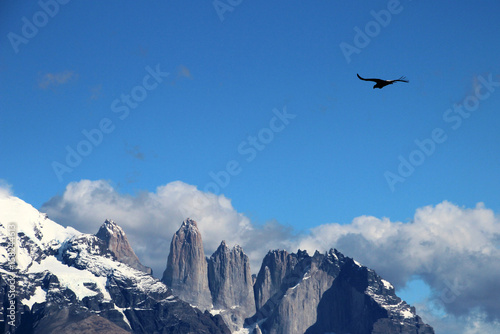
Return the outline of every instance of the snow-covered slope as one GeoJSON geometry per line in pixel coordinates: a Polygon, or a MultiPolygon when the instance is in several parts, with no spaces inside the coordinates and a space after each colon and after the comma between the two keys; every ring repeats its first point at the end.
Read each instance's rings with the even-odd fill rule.
{"type": "MultiPolygon", "coordinates": [[[[46,215],[41,213],[33,207],[20,199],[15,197],[0,197],[0,243],[4,244],[8,243],[7,236],[13,229],[9,228],[9,224],[14,227],[18,237],[16,239],[19,247],[17,249],[17,269],[24,272],[31,266],[34,259],[46,252],[55,251],[68,239],[81,233],[70,227],[65,228],[49,219],[46,215]]],[[[7,249],[3,246],[0,250],[0,263],[5,263],[8,259],[7,249]]]]}
{"type": "MultiPolygon", "coordinates": [[[[103,326],[115,332],[151,333],[155,332],[176,333],[182,328],[198,333],[230,333],[220,318],[202,313],[172,295],[171,291],[160,281],[143,271],[135,269],[119,260],[107,241],[94,235],[81,233],[70,227],[63,227],[17,197],[0,197],[0,297],[5,305],[14,304],[15,312],[6,311],[0,314],[0,332],[16,329],[16,332],[29,332],[33,329],[40,333],[56,331],[71,332],[85,319],[94,319],[86,322],[86,326],[103,326]],[[16,260],[14,266],[12,259],[12,242],[16,243],[16,260]],[[10,291],[10,285],[17,287],[10,291]]],[[[123,234],[122,239],[126,240],[122,229],[116,226],[123,234]]]]}

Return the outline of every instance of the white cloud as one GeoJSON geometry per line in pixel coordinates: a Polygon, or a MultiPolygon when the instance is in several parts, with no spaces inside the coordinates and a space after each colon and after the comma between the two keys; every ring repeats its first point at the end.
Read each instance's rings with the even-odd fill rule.
{"type": "Polygon", "coordinates": [[[491,334],[500,332],[500,321],[488,319],[485,313],[476,308],[470,311],[469,314],[462,316],[455,316],[451,314],[447,314],[432,307],[433,302],[428,302],[415,305],[417,312],[426,323],[432,324],[436,334],[491,334]]]}
{"type": "Polygon", "coordinates": [[[284,242],[279,243],[278,239],[289,241],[291,230],[272,222],[258,228],[251,224],[250,220],[233,208],[230,200],[224,196],[201,192],[194,186],[178,181],[159,186],[155,192],[143,192],[133,196],[118,193],[107,181],[97,181],[83,180],[68,185],[62,195],[54,197],[44,204],[40,211],[46,212],[52,220],[65,225],[69,225],[85,233],[96,233],[100,225],[107,219],[112,219],[124,229],[131,244],[143,264],[153,267],[155,276],[160,277],[165,269],[171,238],[184,219],[191,218],[197,221],[203,238],[205,253],[208,257],[214,252],[222,240],[226,240],[229,245],[240,244],[252,260],[252,271],[257,271],[264,255],[270,248],[284,247],[284,242]]]}
{"type": "Polygon", "coordinates": [[[333,224],[325,224],[312,229],[310,235],[300,241],[300,247],[310,250],[320,247],[326,249],[333,245],[343,253],[356,259],[369,267],[376,269],[378,273],[399,287],[403,287],[410,278],[417,276],[424,280],[433,290],[433,301],[443,306],[447,312],[459,316],[466,316],[472,309],[479,308],[490,317],[500,319],[500,248],[500,220],[481,203],[472,209],[461,208],[448,202],[444,202],[435,206],[428,206],[417,210],[412,223],[392,222],[386,218],[380,219],[374,217],[360,216],[347,225],[333,224]]]}

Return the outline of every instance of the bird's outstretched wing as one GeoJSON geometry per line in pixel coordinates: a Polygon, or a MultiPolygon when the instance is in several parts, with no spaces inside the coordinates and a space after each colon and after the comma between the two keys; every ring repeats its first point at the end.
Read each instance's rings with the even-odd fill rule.
{"type": "Polygon", "coordinates": [[[383,80],[375,78],[363,78],[358,74],[357,73],[357,77],[362,80],[367,81],[372,81],[377,83],[379,82],[386,81],[384,80],[383,80]]]}
{"type": "Polygon", "coordinates": [[[400,79],[392,80],[394,82],[398,81],[407,83],[410,81],[408,80],[407,80],[405,76],[401,76],[403,77],[398,78],[400,79]]]}

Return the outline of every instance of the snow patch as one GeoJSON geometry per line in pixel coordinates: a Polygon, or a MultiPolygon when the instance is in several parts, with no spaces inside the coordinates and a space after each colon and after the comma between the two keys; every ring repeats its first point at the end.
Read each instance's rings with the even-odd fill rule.
{"type": "Polygon", "coordinates": [[[412,312],[408,310],[402,310],[401,313],[402,314],[404,318],[410,319],[414,317],[414,316],[412,312]]]}
{"type": "Polygon", "coordinates": [[[34,262],[28,272],[31,273],[36,273],[43,272],[47,270],[56,276],[57,276],[61,286],[65,287],[73,291],[78,299],[81,300],[86,297],[96,296],[98,292],[91,290],[84,285],[84,283],[91,283],[95,284],[97,288],[104,296],[104,300],[108,301],[112,300],[105,287],[107,279],[106,277],[98,277],[86,270],[80,270],[66,265],[57,260],[54,256],[50,256],[38,263],[34,262]]]}
{"type": "MultiPolygon", "coordinates": [[[[12,196],[0,198],[0,243],[7,242],[7,223],[16,223],[17,239],[16,237],[17,251],[16,257],[17,263],[17,268],[22,272],[27,270],[33,263],[31,252],[36,251],[37,248],[44,250],[50,248],[57,250],[64,241],[76,235],[80,234],[80,232],[71,227],[64,227],[47,218],[47,215],[41,213],[32,206],[18,198],[12,196]],[[21,242],[21,238],[30,244],[30,248],[19,247],[21,242]]],[[[5,263],[7,254],[4,252],[0,252],[0,261],[5,263]]]]}
{"type": "Polygon", "coordinates": [[[374,287],[368,286],[365,292],[376,302],[382,307],[387,310],[391,314],[396,316],[400,316],[406,319],[411,319],[416,316],[411,311],[411,307],[402,300],[397,303],[392,303],[388,300],[386,296],[379,294],[374,287]]]}
{"type": "Polygon", "coordinates": [[[16,197],[10,197],[6,198],[0,198],[0,221],[8,223],[13,222],[17,224],[17,233],[22,232],[34,242],[40,246],[54,240],[61,242],[75,235],[81,234],[80,232],[71,227],[64,227],[47,218],[47,215],[41,213],[29,204],[16,197]]]}
{"type": "Polygon", "coordinates": [[[22,304],[26,305],[31,309],[34,304],[37,303],[41,303],[45,302],[46,298],[46,293],[40,286],[36,286],[35,293],[28,299],[22,299],[21,302],[22,304]]]}
{"type": "Polygon", "coordinates": [[[131,330],[132,328],[132,327],[126,316],[124,312],[125,308],[120,308],[115,305],[117,304],[114,304],[114,309],[118,310],[122,315],[123,317],[124,322],[128,325],[131,330]]]}
{"type": "Polygon", "coordinates": [[[389,290],[394,289],[393,285],[389,282],[383,279],[381,279],[382,283],[383,283],[385,288],[389,290]]]}

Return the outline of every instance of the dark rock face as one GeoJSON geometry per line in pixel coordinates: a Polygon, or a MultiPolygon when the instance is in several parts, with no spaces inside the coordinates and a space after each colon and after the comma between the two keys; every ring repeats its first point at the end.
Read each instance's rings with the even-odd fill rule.
{"type": "Polygon", "coordinates": [[[113,253],[118,261],[126,264],[131,267],[149,274],[152,274],[152,269],[141,264],[138,258],[130,245],[126,236],[122,228],[117,225],[116,223],[111,220],[106,220],[100,228],[96,236],[105,242],[106,247],[113,253]]]}
{"type": "Polygon", "coordinates": [[[208,262],[208,281],[213,303],[215,309],[224,310],[221,315],[229,326],[234,329],[241,328],[244,322],[244,319],[255,312],[255,308],[253,288],[253,283],[248,256],[244,253],[241,247],[236,246],[231,249],[227,247],[225,240],[222,243],[210,258],[208,262]]]}
{"type": "Polygon", "coordinates": [[[130,332],[118,326],[106,318],[93,314],[87,310],[72,306],[60,309],[56,308],[49,311],[48,308],[38,312],[36,315],[37,321],[35,328],[36,333],[39,334],[61,333],[68,334],[76,333],[83,334],[100,332],[114,334],[125,334],[130,332]]]}
{"type": "Polygon", "coordinates": [[[262,333],[289,333],[293,332],[304,333],[307,328],[313,324],[316,319],[316,307],[322,295],[326,291],[333,280],[326,270],[318,270],[321,265],[321,256],[318,252],[312,259],[305,251],[300,251],[296,254],[290,254],[285,251],[273,251],[268,253],[263,262],[254,288],[256,300],[262,296],[258,291],[267,291],[261,287],[269,286],[273,289],[268,289],[270,296],[258,310],[255,315],[246,321],[248,325],[259,322],[262,333]],[[269,271],[269,277],[280,278],[270,285],[266,284],[266,280],[261,281],[258,277],[267,277],[269,271]],[[277,268],[278,273],[273,274],[269,267],[277,268]],[[264,285],[257,285],[262,281],[264,285]]]}
{"type": "Polygon", "coordinates": [[[330,288],[324,293],[317,307],[317,322],[307,330],[306,333],[328,332],[351,333],[372,333],[373,325],[379,318],[388,318],[388,312],[365,292],[368,287],[368,275],[373,273],[368,272],[367,268],[356,265],[352,260],[348,259],[347,263],[343,264],[338,274],[330,288]]]}
{"type": "Polygon", "coordinates": [[[173,236],[170,247],[170,252],[168,257],[166,270],[164,272],[162,280],[165,284],[173,290],[174,294],[183,300],[203,310],[212,308],[212,298],[210,292],[208,283],[207,262],[204,252],[202,238],[195,221],[188,219],[182,223],[180,228],[173,236]]]}
{"type": "Polygon", "coordinates": [[[287,254],[283,252],[269,252],[264,261],[254,288],[257,301],[262,295],[261,291],[275,291],[254,316],[246,320],[247,327],[270,334],[303,333],[311,334],[320,333],[378,334],[387,333],[430,334],[434,333],[431,327],[423,323],[412,308],[396,296],[392,285],[378,276],[374,271],[362,266],[334,249],[325,254],[315,253],[312,258],[304,252],[299,251],[298,254],[287,254]],[[273,274],[269,268],[274,265],[276,272],[273,276],[281,280],[272,280],[273,274]],[[268,285],[271,289],[263,289],[268,285]],[[288,272],[283,277],[282,272],[288,272]],[[259,328],[255,327],[256,322],[259,328]]]}
{"type": "Polygon", "coordinates": [[[285,278],[289,280],[295,266],[299,261],[297,254],[291,254],[284,250],[275,250],[270,252],[264,257],[261,268],[257,276],[254,287],[255,303],[257,311],[258,310],[263,307],[270,298],[279,291],[285,278]]]}

